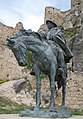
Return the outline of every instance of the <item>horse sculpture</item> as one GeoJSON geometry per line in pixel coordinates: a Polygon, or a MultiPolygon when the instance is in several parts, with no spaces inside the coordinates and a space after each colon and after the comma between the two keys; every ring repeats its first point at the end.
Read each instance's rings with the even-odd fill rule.
{"type": "MultiPolygon", "coordinates": [[[[19,32],[8,39],[6,40],[8,41],[7,44],[14,54],[17,60],[19,65],[22,66],[26,66],[28,61],[26,55],[26,51],[31,51],[34,55],[34,60],[33,62],[34,66],[34,70],[36,78],[36,107],[34,109],[35,112],[39,111],[39,109],[41,102],[41,96],[40,92],[41,86],[40,76],[41,72],[42,72],[47,75],[48,75],[50,83],[51,92],[50,101],[50,106],[49,110],[52,112],[55,111],[55,101],[54,97],[56,89],[55,81],[59,82],[60,79],[58,78],[57,80],[57,76],[58,64],[57,59],[58,55],[56,50],[56,56],[54,53],[51,46],[46,42],[42,40],[41,36],[36,32],[26,32],[26,30],[20,30],[19,32]]],[[[62,74],[64,75],[62,79],[61,78],[62,86],[61,84],[62,88],[62,110],[66,109],[65,108],[65,99],[66,83],[66,73],[62,74]]],[[[66,65],[65,63],[65,67],[66,69],[66,65]]]]}

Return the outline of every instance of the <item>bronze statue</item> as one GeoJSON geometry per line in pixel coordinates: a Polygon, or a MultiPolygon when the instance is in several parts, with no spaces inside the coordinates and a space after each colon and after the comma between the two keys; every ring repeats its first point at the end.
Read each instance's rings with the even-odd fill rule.
{"type": "MultiPolygon", "coordinates": [[[[44,41],[45,39],[47,43],[53,47],[54,44],[55,45],[57,46],[56,49],[57,49],[59,54],[58,57],[58,68],[59,72],[63,72],[64,65],[64,61],[65,63],[69,63],[70,59],[74,56],[73,55],[66,43],[66,41],[61,31],[55,23],[49,20],[47,20],[46,23],[49,30],[48,33],[42,33],[40,32],[41,35],[44,41]],[[51,42],[55,41],[54,42],[54,43],[51,42]],[[53,45],[51,45],[52,43],[53,45]]],[[[30,73],[31,75],[35,75],[34,72],[33,68],[32,71],[30,73]]]]}
{"type": "MultiPolygon", "coordinates": [[[[59,50],[60,50],[60,48],[64,51],[65,61],[66,63],[69,63],[70,59],[73,57],[73,55],[66,43],[65,39],[60,29],[58,28],[58,26],[53,22],[49,20],[46,21],[46,24],[47,24],[49,31],[49,32],[47,33],[47,38],[48,40],[53,40],[55,42],[55,44],[59,45],[60,47],[59,47],[59,50]]],[[[61,51],[60,52],[61,52],[61,51]]]]}
{"type": "MultiPolygon", "coordinates": [[[[57,48],[57,44],[55,44],[55,41],[51,41],[51,42],[47,40],[48,41],[43,40],[40,33],[34,32],[33,32],[30,30],[20,30],[19,32],[8,39],[7,39],[8,41],[7,46],[11,49],[15,56],[17,60],[19,65],[22,66],[26,66],[28,61],[27,57],[26,56],[26,51],[30,51],[33,52],[34,56],[34,60],[33,61],[34,67],[33,67],[36,78],[36,107],[35,107],[33,112],[26,110],[20,115],[23,116],[30,116],[32,114],[33,116],[35,115],[42,118],[42,114],[46,114],[45,113],[46,111],[44,112],[40,111],[41,97],[41,90],[40,92],[41,86],[40,76],[41,72],[42,72],[47,75],[48,75],[50,83],[51,92],[50,101],[50,106],[48,112],[47,110],[48,116],[45,117],[50,117],[68,117],[72,115],[70,113],[66,113],[65,106],[65,100],[66,88],[66,84],[67,72],[66,65],[65,61],[62,62],[63,66],[62,67],[62,74],[58,73],[58,68],[61,68],[58,65],[58,60],[59,52],[57,48]],[[54,97],[56,89],[55,81],[57,81],[58,87],[59,88],[63,87],[62,88],[62,107],[61,112],[63,113],[59,113],[55,111],[55,101],[54,97]],[[30,115],[29,114],[30,112],[30,115]]],[[[48,38],[48,34],[49,34],[48,32],[47,36],[48,38]]],[[[43,115],[44,118],[45,116],[46,115],[43,115]]],[[[64,61],[64,56],[63,59],[64,61]]]]}

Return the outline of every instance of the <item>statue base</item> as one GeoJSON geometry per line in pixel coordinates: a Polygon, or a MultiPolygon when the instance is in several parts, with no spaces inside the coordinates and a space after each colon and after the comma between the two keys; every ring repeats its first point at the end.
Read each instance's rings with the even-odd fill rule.
{"type": "Polygon", "coordinates": [[[67,109],[63,110],[58,110],[51,112],[47,109],[42,109],[36,112],[33,110],[31,110],[27,109],[23,111],[18,115],[21,117],[34,117],[38,118],[36,117],[41,118],[68,118],[72,116],[71,112],[68,110],[67,109]]]}

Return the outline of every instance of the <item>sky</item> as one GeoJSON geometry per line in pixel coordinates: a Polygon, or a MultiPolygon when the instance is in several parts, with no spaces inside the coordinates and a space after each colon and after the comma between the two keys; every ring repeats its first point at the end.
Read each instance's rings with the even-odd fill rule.
{"type": "Polygon", "coordinates": [[[45,7],[50,6],[60,9],[61,11],[65,11],[69,9],[70,9],[71,5],[70,6],[71,0],[0,0],[0,22],[8,26],[15,27],[16,25],[16,23],[21,22],[22,22],[25,29],[32,29],[33,31],[37,31],[44,22],[44,17],[45,7]]]}

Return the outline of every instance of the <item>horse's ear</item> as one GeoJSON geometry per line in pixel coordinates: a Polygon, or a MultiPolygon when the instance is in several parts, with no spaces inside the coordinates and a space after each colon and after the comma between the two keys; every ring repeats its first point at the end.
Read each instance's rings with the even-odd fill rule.
{"type": "Polygon", "coordinates": [[[27,31],[25,29],[20,29],[19,31],[23,32],[27,31]]]}
{"type": "Polygon", "coordinates": [[[6,46],[10,49],[12,49],[12,47],[15,42],[15,41],[9,39],[5,39],[8,41],[5,46],[6,46]]]}
{"type": "Polygon", "coordinates": [[[15,43],[15,41],[7,38],[6,40],[10,43],[15,43]]]}
{"type": "Polygon", "coordinates": [[[29,29],[25,31],[25,34],[29,35],[30,34],[33,32],[31,29],[29,29]]]}
{"type": "Polygon", "coordinates": [[[35,32],[36,35],[37,33],[37,35],[41,41],[43,41],[42,38],[41,34],[39,32],[35,32]]]}

